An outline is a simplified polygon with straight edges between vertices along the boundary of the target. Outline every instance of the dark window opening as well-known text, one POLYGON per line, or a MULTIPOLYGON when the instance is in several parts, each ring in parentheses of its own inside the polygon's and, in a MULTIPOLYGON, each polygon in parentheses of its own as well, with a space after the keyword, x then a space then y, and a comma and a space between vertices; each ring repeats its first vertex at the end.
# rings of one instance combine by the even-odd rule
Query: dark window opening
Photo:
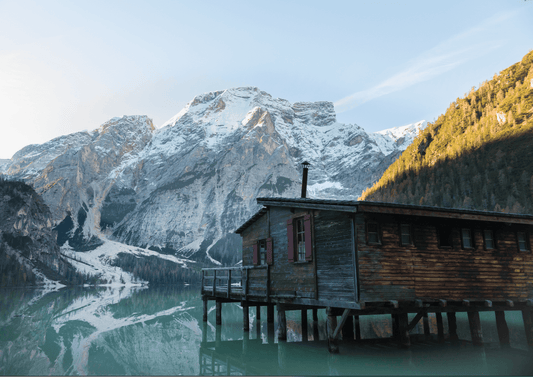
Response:
POLYGON ((267 254, 266 240, 261 240, 258 242, 259 246, 259 264, 261 265, 265 265, 266 263, 266 252, 267 254))
POLYGON ((401 245, 406 246, 412 245, 413 244, 412 240, 411 231, 411 225, 409 224, 401 224, 400 228, 401 236, 401 245))
POLYGON ((520 251, 527 251, 529 250, 529 246, 527 240, 526 233, 524 232, 517 232, 518 247, 520 251))
POLYGON ((492 230, 484 230, 483 232, 485 249, 488 250, 495 249, 494 234, 492 230))
POLYGON ((379 227, 377 223, 367 223, 367 239, 369 244, 380 244, 379 229, 379 227))
POLYGON ((438 229, 439 247, 446 247, 444 248, 452 247, 452 240, 451 229, 447 227, 440 227, 438 229))
POLYGON ((472 233, 470 229, 464 228, 462 230, 462 240, 463 248, 473 248, 473 246, 472 233))

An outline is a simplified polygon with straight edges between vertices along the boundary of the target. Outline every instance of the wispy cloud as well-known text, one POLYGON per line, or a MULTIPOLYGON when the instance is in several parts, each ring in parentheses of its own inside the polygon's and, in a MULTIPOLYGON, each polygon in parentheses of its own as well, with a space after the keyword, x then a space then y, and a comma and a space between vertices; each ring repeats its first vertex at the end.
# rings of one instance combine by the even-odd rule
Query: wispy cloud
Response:
POLYGON ((468 61, 481 56, 500 46, 495 43, 473 43, 472 40, 479 34, 512 17, 519 12, 512 11, 489 18, 472 28, 462 33, 458 34, 426 51, 410 62, 407 68, 371 88, 354 93, 335 102, 336 113, 342 113, 371 100, 406 88, 421 82, 429 80, 453 69, 468 61))

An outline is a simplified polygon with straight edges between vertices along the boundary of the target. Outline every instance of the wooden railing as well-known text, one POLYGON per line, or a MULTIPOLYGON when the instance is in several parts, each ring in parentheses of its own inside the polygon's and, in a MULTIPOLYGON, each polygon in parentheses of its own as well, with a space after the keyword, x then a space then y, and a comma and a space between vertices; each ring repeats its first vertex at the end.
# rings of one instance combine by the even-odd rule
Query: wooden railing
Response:
POLYGON ((263 265, 261 266, 231 267, 221 268, 208 268, 202 269, 202 295, 210 295, 216 297, 225 297, 229 298, 237 296, 245 299, 249 296, 269 298, 269 288, 270 284, 269 273, 269 265, 263 265))

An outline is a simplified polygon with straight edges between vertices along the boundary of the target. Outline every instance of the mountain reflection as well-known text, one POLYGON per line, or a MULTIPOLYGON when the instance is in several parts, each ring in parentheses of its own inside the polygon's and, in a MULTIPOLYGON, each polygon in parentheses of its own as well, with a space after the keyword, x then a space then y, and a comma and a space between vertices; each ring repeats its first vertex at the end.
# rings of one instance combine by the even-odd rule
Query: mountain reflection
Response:
MULTIPOLYGON (((242 310, 236 302, 223 304, 221 326, 215 326, 214 302, 210 307, 207 324, 202 321, 202 302, 198 287, 152 287, 148 288, 89 288, 67 289, 47 293, 39 290, 0 290, 0 375, 218 375, 304 375, 409 374, 532 374, 531 355, 525 343, 520 313, 507 315, 513 348, 500 349, 492 318, 482 317, 486 347, 476 348, 470 344, 466 318, 458 317, 458 334, 463 341, 438 343, 436 336, 426 340, 419 327, 412 330, 412 348, 401 351, 390 338, 392 331, 390 316, 373 316, 361 317, 362 342, 341 342, 340 355, 328 354, 326 342, 325 314, 319 309, 319 323, 309 320, 307 329, 302 329, 299 311, 287 312, 287 342, 277 342, 275 324, 267 324, 265 307, 259 322, 255 308, 250 309, 250 332, 244 333, 242 329, 242 310)), ((436 322, 430 316, 430 327, 436 332, 436 322)))

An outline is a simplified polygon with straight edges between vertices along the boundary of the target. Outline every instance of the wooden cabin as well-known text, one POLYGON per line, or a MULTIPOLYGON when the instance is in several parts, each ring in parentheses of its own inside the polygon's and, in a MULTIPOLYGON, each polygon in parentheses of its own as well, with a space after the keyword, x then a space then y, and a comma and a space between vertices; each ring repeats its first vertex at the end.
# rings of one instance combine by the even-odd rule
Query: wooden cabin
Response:
MULTIPOLYGON (((242 282, 240 286, 229 276, 222 294, 228 300, 240 300, 246 305, 269 304, 290 305, 296 308, 328 308, 330 316, 344 315, 332 339, 336 336, 349 314, 399 313, 398 325, 407 331, 414 324, 406 324, 408 312, 418 313, 417 322, 426 311, 443 312, 494 310, 523 310, 529 342, 533 345, 533 331, 531 311, 533 300, 533 255, 532 250, 533 216, 527 215, 361 201, 348 201, 295 198, 258 198, 257 202, 264 207, 235 231, 242 236, 243 246, 242 269, 233 272, 233 277, 242 282)), ((204 296, 216 299, 218 286, 214 279, 202 287, 204 296)), ((473 314, 471 324, 476 332, 476 318, 473 314)), ((334 319, 332 332, 337 326, 334 319)))
MULTIPOLYGON (((236 231, 243 237, 243 267, 269 265, 271 297, 294 298, 293 302, 317 301, 326 306, 361 308, 361 303, 397 301, 434 300, 460 301, 464 300, 519 301, 533 298, 533 254, 531 250, 533 227, 533 216, 372 202, 359 202, 307 199, 258 198, 257 202, 265 207, 236 231)), ((265 293, 266 286, 250 282, 249 295, 265 293)))

